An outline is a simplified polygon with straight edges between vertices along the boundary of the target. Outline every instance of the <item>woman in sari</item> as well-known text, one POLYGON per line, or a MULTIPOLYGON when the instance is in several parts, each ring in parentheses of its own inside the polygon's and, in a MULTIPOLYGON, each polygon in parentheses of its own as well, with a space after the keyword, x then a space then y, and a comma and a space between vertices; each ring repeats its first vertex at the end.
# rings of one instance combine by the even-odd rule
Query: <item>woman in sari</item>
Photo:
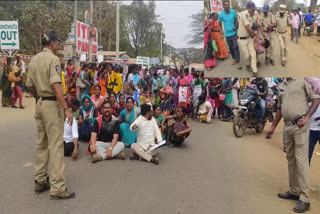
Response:
POLYGON ((93 101, 93 105, 100 113, 102 105, 105 99, 105 97, 101 96, 101 89, 100 85, 95 85, 94 88, 94 93, 91 97, 92 103, 93 101))
POLYGON ((141 112, 137 109, 139 108, 134 107, 134 100, 132 97, 128 97, 126 100, 126 108, 120 112, 119 118, 122 122, 120 126, 120 131, 121 141, 128 147, 130 147, 132 143, 136 143, 137 136, 135 130, 134 132, 130 131, 130 125, 136 120, 140 113, 141 112))
POLYGON ((3 72, 2 79, 2 84, 1 82, 2 88, 2 107, 10 107, 12 103, 11 99, 12 91, 11 86, 11 82, 9 82, 8 78, 9 74, 11 71, 11 58, 8 57, 4 62, 3 72))
POLYGON ((118 98, 119 108, 119 112, 120 112, 125 109, 125 95, 121 93, 118 98))
POLYGON ((232 101, 232 78, 225 78, 222 83, 222 93, 225 94, 225 98, 223 104, 223 110, 224 114, 222 118, 222 121, 228 121, 233 118, 234 115, 231 107, 232 101))
POLYGON ((163 115, 166 116, 171 115, 174 111, 173 91, 170 86, 165 87, 167 88, 162 88, 160 91, 161 102, 160 105, 160 109, 163 115))
POLYGON ((229 55, 224 42, 221 37, 220 29, 218 19, 218 15, 217 13, 213 13, 210 18, 212 19, 210 23, 211 37, 212 40, 216 42, 216 47, 217 45, 218 51, 216 52, 214 52, 214 56, 219 59, 224 59, 228 57, 228 55, 229 55))
POLYGON ((116 117, 119 117, 120 111, 119 105, 116 101, 116 95, 112 90, 109 95, 109 103, 110 101, 112 111, 111 114, 116 117))
POLYGON ((216 65, 215 59, 213 55, 213 50, 211 37, 210 32, 210 25, 211 19, 209 19, 204 22, 204 60, 205 68, 210 71, 213 67, 217 66, 216 65))
POLYGON ((95 119, 98 115, 96 110, 89 95, 85 95, 82 100, 82 107, 79 112, 79 119, 78 123, 79 127, 79 138, 80 140, 89 141, 91 136, 91 132, 93 127, 94 121, 94 117, 95 119))
POLYGON ((105 95, 107 91, 107 82, 108 78, 107 65, 105 62, 103 62, 99 64, 99 72, 97 74, 97 81, 99 84, 101 88, 101 95, 104 96, 105 96, 105 95))
POLYGON ((87 64, 86 63, 83 67, 83 69, 80 74, 80 79, 84 85, 85 87, 84 88, 80 88, 80 94, 79 92, 80 99, 81 101, 84 97, 84 96, 88 95, 90 90, 91 86, 90 78, 88 73, 89 69, 89 65, 87 64))

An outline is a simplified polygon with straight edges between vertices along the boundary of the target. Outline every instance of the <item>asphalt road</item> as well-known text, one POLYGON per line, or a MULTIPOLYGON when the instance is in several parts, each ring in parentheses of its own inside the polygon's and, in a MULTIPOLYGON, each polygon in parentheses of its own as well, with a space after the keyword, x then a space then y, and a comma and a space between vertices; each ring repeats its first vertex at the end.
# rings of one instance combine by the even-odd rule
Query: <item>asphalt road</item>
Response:
MULTIPOLYGON (((33 171, 35 140, 35 123, 33 117, 32 99, 25 98, 24 103, 27 108, 23 110, 0 107, 0 198, 0 214, 99 214, 103 213, 132 214, 206 214, 213 213, 222 214, 293 213, 292 209, 296 202, 278 199, 276 194, 280 191, 287 191, 288 185, 287 164, 285 155, 282 151, 281 134, 269 141, 265 139, 263 134, 256 134, 254 130, 249 130, 243 138, 238 139, 233 136, 231 123, 213 120, 211 124, 202 124, 192 121, 193 132, 181 148, 172 148, 164 147, 160 154, 160 165, 155 165, 140 161, 129 161, 130 150, 126 150, 126 160, 112 160, 91 164, 90 157, 86 153, 86 143, 80 143, 80 155, 78 161, 73 161, 69 158, 65 159, 66 186, 77 193, 76 199, 60 201, 51 201, 48 192, 38 195, 33 194, 33 171)), ((318 213, 320 208, 320 157, 315 154, 311 165, 311 185, 315 190, 311 191, 311 213, 318 213)), ((320 151, 317 146, 316 152, 320 151)))
POLYGON ((261 65, 258 69, 257 75, 252 72, 247 71, 244 60, 241 57, 241 49, 240 52, 240 62, 242 66, 242 70, 238 70, 235 65, 232 65, 232 58, 230 53, 228 58, 224 60, 216 60, 216 66, 210 71, 205 71, 205 76, 208 77, 249 77, 253 76, 262 77, 315 77, 319 76, 320 72, 320 48, 320 37, 312 36, 311 37, 305 36, 300 37, 300 44, 298 45, 290 40, 288 42, 288 63, 285 68, 281 64, 280 51, 280 47, 279 42, 276 36, 275 42, 276 44, 274 52, 275 56, 275 65, 265 65, 265 54, 258 55, 261 65))

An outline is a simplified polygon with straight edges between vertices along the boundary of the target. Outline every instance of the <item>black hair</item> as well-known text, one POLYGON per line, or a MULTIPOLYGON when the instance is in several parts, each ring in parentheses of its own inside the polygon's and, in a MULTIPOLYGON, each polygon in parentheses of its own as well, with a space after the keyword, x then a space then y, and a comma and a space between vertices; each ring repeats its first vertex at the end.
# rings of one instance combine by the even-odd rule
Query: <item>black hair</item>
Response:
POLYGON ((200 95, 198 99, 200 100, 198 101, 202 100, 200 101, 205 101, 206 99, 205 95, 203 94, 201 95, 200 95))
POLYGON ((105 100, 102 105, 102 109, 103 108, 105 104, 109 104, 111 107, 111 104, 109 100, 105 100))
POLYGON ((116 99, 116 97, 117 97, 115 93, 116 92, 110 91, 109 93, 109 97, 110 99, 110 95, 114 95, 116 99))
POLYGON ((76 98, 72 98, 71 101, 71 105, 75 106, 80 107, 80 103, 79 102, 76 98))
POLYGON ((140 107, 141 111, 141 115, 144 116, 149 112, 151 111, 151 106, 147 104, 142 104, 140 107))
POLYGON ((70 58, 67 62, 67 65, 69 65, 73 62, 72 61, 70 58))
POLYGON ((159 89, 155 89, 153 92, 155 93, 153 94, 156 94, 160 92, 160 90, 159 89))
POLYGON ((258 31, 258 29, 259 27, 257 23, 253 23, 252 28, 253 31, 258 31))
POLYGON ((185 114, 186 114, 186 108, 183 106, 181 106, 177 108, 181 109, 182 113, 185 114))
POLYGON ((120 93, 119 95, 119 99, 121 96, 125 96, 124 97, 126 96, 122 93, 120 93))
POLYGON ((189 75, 189 68, 184 68, 184 73, 187 74, 188 73, 189 75))
POLYGON ((308 12, 311 13, 311 10, 309 8, 308 12))
POLYGON ((100 85, 96 85, 95 84, 94 89, 97 87, 100 89, 101 92, 101 86, 100 85))
POLYGON ((126 104, 130 98, 134 104, 134 100, 133 97, 127 97, 126 100, 126 104))
POLYGON ((65 64, 63 63, 62 63, 60 65, 62 72, 65 68, 65 64))
POLYGON ((117 64, 113 67, 113 68, 115 72, 120 73, 121 71, 121 66, 117 64))
POLYGON ((129 74, 133 72, 138 66, 137 64, 130 64, 128 67, 128 73, 126 75, 125 81, 126 83, 129 75, 129 74))
POLYGON ((154 104, 153 107, 153 111, 154 111, 159 107, 161 106, 154 104))
POLYGON ((267 38, 263 39, 265 40, 265 49, 269 48, 270 44, 270 42, 267 38))

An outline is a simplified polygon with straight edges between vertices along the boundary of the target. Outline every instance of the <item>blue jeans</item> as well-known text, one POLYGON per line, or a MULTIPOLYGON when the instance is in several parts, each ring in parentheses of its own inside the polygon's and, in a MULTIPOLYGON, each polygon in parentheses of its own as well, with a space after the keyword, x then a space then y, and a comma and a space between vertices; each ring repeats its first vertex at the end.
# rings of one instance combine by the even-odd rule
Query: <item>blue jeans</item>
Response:
POLYGON ((310 130, 309 141, 309 156, 308 154, 309 161, 309 165, 310 165, 314 149, 314 148, 318 141, 320 145, 320 131, 316 131, 310 130))
POLYGON ((260 99, 259 104, 260 107, 258 113, 259 118, 262 122, 265 113, 266 107, 266 103, 264 99, 260 99))
POLYGON ((226 40, 228 44, 230 52, 232 56, 232 58, 236 60, 236 63, 239 63, 240 61, 240 57, 239 48, 237 40, 238 40, 237 34, 234 35, 230 37, 226 37, 226 40))

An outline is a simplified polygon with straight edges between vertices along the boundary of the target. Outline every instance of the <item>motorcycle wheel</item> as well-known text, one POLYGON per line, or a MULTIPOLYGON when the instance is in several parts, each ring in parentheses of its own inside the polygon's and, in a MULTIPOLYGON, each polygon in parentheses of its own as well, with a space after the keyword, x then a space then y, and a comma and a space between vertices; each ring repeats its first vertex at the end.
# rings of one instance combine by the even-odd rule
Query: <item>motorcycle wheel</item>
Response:
POLYGON ((236 137, 242 137, 244 134, 246 130, 247 126, 247 124, 245 120, 245 115, 240 113, 239 113, 234 117, 233 122, 233 131, 236 137))
POLYGON ((258 133, 262 133, 265 127, 266 122, 264 120, 263 122, 259 122, 256 127, 256 132, 258 133))

